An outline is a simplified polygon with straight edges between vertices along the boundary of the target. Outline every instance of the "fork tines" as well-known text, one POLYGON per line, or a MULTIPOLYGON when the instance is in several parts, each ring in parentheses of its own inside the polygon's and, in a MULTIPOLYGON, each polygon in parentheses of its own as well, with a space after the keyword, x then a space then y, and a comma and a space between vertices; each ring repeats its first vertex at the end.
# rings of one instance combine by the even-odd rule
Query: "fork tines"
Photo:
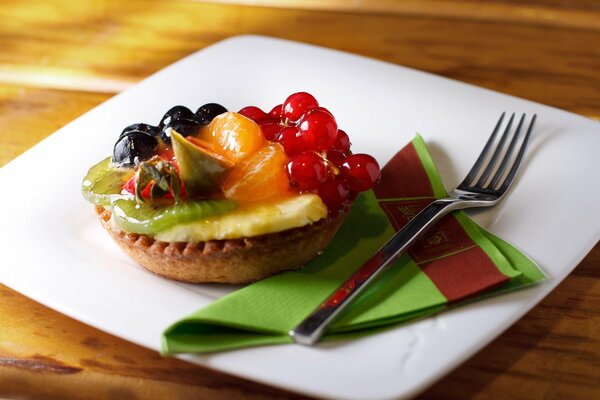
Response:
POLYGON ((521 135, 524 125, 526 115, 522 113, 517 126, 514 130, 512 128, 516 113, 512 113, 501 136, 497 139, 498 134, 501 130, 506 113, 503 112, 484 148, 474 165, 463 182, 459 185, 458 189, 489 193, 505 192, 513 181, 525 153, 527 144, 536 119, 535 113, 529 123, 525 135, 521 135))

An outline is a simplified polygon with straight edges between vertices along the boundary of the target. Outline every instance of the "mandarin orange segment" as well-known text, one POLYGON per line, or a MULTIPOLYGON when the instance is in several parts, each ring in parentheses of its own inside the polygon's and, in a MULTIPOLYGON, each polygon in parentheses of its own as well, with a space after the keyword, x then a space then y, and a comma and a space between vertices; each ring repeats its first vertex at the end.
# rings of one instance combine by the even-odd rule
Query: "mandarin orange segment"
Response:
POLYGON ((258 201, 285 197, 296 193, 290 186, 285 166, 289 160, 281 144, 268 142, 254 153, 244 160, 235 165, 226 177, 222 185, 222 189, 226 198, 241 201, 258 201))
POLYGON ((253 121, 238 113, 232 112, 228 112, 215 117, 212 121, 200 134, 200 139, 209 142, 214 146, 214 150, 232 161, 237 162, 246 158, 256 151, 265 142, 260 127, 253 121))

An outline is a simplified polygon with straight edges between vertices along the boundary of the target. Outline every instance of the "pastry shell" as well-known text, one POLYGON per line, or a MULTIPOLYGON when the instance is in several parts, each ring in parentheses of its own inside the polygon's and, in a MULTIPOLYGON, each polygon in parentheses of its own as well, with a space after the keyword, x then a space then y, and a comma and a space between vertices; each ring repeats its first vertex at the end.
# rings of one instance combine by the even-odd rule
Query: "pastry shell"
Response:
POLYGON ((283 271, 297 269, 322 252, 329 243, 341 225, 346 215, 345 211, 305 226, 274 233, 237 239, 215 240, 200 242, 165 242, 156 240, 147 235, 126 233, 113 227, 110 221, 112 211, 96 205, 96 211, 103 226, 109 233, 113 239, 130 257, 143 267, 161 276, 174 280, 192 283, 220 283, 237 284, 253 282, 273 275, 283 271))

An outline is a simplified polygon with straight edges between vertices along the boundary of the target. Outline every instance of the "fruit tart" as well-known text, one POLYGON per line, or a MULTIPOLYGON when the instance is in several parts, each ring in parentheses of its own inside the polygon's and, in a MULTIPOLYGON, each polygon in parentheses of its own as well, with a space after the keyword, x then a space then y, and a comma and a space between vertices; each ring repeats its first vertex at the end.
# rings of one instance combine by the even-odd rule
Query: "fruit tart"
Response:
POLYGON ((120 247, 141 266, 166 278, 195 283, 205 282, 242 283, 255 281, 283 271, 298 268, 324 250, 341 224, 357 193, 370 189, 379 177, 379 166, 374 158, 366 154, 352 154, 348 135, 337 127, 336 118, 309 93, 299 92, 291 95, 281 104, 266 112, 255 106, 248 106, 234 113, 212 102, 201 106, 195 113, 186 107, 176 106, 168 111, 157 125, 138 123, 126 127, 116 141, 112 155, 92 167, 83 181, 82 192, 86 200, 95 205, 100 222, 120 247))

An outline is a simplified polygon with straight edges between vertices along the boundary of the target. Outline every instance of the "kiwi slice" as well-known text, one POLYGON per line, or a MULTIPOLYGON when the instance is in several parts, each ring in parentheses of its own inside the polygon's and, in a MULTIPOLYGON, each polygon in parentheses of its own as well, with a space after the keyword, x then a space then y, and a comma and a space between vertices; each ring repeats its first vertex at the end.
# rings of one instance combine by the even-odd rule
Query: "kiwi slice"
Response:
POLYGON ((120 198, 124 183, 133 176, 135 170, 128 168, 121 168, 113 166, 111 157, 108 157, 91 167, 83 181, 82 186, 82 193, 85 199, 91 203, 104 206, 110 205, 115 199, 120 198))
POLYGON ((171 227, 178 224, 182 224, 228 212, 236 208, 238 204, 234 201, 228 200, 210 200, 188 201, 167 206, 162 207, 158 207, 147 204, 139 204, 133 199, 119 199, 113 202, 112 209, 114 220, 121 229, 129 233, 148 234, 153 234, 171 227))

